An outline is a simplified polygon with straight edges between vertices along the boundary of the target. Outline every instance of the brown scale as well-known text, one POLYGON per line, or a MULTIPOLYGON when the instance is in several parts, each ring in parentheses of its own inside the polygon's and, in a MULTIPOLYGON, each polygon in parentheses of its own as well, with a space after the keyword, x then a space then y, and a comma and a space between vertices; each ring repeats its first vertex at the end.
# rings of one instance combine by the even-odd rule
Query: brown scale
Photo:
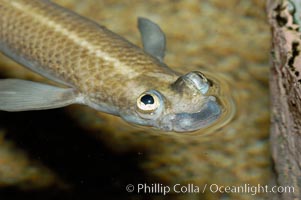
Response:
MULTIPOLYGON (((157 90, 162 95, 161 104, 166 104, 161 115, 189 113, 183 116, 191 115, 188 120, 199 117, 204 116, 201 112, 209 101, 216 107, 220 107, 214 99, 207 96, 190 84, 200 84, 201 80, 186 81, 187 86, 182 90, 175 90, 174 87, 183 87, 175 83, 177 79, 186 79, 170 69, 158 59, 104 27, 46 0, 0 0, 0 29, 2 51, 19 63, 24 65, 42 75, 70 86, 83 98, 82 103, 97 109, 96 105, 113 108, 121 112, 115 114, 126 113, 126 115, 134 115, 138 118, 135 105, 141 94, 150 90, 157 90), (6 53, 7 49, 12 52, 13 56, 6 53)), ((169 119, 161 119, 165 123, 176 118, 169 115, 169 119)), ((160 122, 149 123, 144 119, 147 125, 155 126, 154 123, 159 126, 160 122)), ((184 119, 183 126, 190 123, 184 119)), ((179 114, 177 119, 182 120, 179 114)), ((211 109, 208 105, 207 112, 211 109)), ((194 126, 197 121, 193 120, 194 126)), ((193 79, 203 79, 197 77, 193 79)))
MULTIPOLYGON (((129 67, 139 74, 144 73, 151 68, 157 68, 153 58, 152 58, 136 47, 120 37, 102 27, 58 6, 46 1, 26 0, 11 1, 1 0, 1 20, 3 35, 2 40, 12 47, 16 53, 21 54, 28 60, 33 60, 38 63, 40 67, 55 74, 64 81, 71 82, 75 87, 87 90, 97 88, 97 90, 101 90, 103 94, 110 92, 105 90, 106 88, 100 89, 105 85, 109 85, 118 80, 112 79, 106 79, 107 74, 115 73, 118 78, 118 71, 125 73, 124 66, 129 67), (116 59, 120 62, 121 66, 116 63, 110 63, 111 66, 103 65, 106 60, 96 58, 96 53, 77 44, 66 35, 62 34, 61 29, 54 29, 47 21, 53 21, 56 25, 61 27, 82 40, 91 45, 94 51, 98 50, 107 54, 116 59), (95 82, 86 82, 87 76, 91 75, 101 79, 103 84, 94 86, 95 82), (97 70, 93 64, 95 64, 95 60, 97 60, 97 70), (14 6, 13 3, 17 3, 19 7, 14 6), (94 73, 84 73, 90 70, 94 73), (112 70, 113 66, 119 70, 112 70)), ((84 91, 87 92, 96 92, 94 91, 84 91)))

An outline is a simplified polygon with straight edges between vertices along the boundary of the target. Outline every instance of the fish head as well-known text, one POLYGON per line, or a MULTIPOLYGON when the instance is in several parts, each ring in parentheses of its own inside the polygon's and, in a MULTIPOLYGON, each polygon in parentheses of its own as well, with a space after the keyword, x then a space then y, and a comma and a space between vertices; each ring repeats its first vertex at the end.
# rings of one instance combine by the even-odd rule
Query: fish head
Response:
POLYGON ((129 122, 154 127, 164 131, 187 132, 195 131, 212 125, 220 116, 222 112, 222 107, 216 96, 210 95, 210 91, 213 83, 205 77, 205 75, 198 71, 194 71, 181 76, 180 76, 172 82, 162 82, 159 86, 153 83, 154 87, 149 86, 133 100, 133 108, 130 113, 126 112, 120 114, 122 118, 129 122))

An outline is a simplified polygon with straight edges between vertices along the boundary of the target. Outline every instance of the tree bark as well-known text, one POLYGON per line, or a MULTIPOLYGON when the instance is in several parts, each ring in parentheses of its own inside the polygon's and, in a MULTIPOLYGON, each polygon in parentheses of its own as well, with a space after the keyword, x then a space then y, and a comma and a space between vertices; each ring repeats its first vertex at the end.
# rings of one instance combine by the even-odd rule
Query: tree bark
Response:
POLYGON ((301 0, 267 0, 267 9, 269 22, 272 28, 273 39, 272 40, 271 63, 272 65, 270 75, 271 103, 272 107, 271 126, 271 141, 272 155, 274 160, 278 186, 282 186, 281 188, 288 186, 294 186, 294 192, 288 190, 278 194, 279 199, 301 199, 300 189, 301 185, 301 96, 301 91, 300 87, 301 83, 301 31, 300 25, 301 21, 300 16, 301 0))

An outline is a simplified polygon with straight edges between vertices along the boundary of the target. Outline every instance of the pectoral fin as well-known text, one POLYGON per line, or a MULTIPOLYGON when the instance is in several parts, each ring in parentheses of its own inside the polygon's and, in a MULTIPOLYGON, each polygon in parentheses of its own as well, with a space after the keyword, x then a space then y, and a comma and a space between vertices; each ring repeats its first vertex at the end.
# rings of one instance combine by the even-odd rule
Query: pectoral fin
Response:
POLYGON ((164 57, 166 42, 165 36, 163 32, 159 26, 151 21, 145 18, 138 18, 138 26, 142 39, 143 46, 145 51, 158 59, 162 62, 164 57))
POLYGON ((49 109, 61 107, 69 105, 75 103, 80 103, 78 99, 78 93, 74 89, 70 88, 60 88, 44 84, 29 81, 14 79, 4 79, 0 81, 0 110, 7 111, 17 111, 40 110, 49 109))

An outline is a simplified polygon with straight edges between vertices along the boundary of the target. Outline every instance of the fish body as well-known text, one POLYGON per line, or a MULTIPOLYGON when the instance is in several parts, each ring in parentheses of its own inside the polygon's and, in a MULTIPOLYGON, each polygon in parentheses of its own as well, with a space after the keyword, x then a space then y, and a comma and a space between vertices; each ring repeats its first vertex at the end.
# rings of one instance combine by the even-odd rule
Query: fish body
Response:
POLYGON ((159 26, 144 18, 139 18, 138 25, 142 38, 144 50, 102 26, 75 13, 46 0, 0 0, 0 51, 20 64, 49 79, 61 84, 62 88, 29 81, 13 79, 6 79, 0 80, 0 110, 10 111, 40 110, 61 107, 75 103, 87 105, 97 110, 122 117, 125 121, 135 124, 154 127, 166 131, 189 132, 212 125, 222 114, 222 105, 218 101, 218 97, 207 94, 213 86, 211 82, 200 71, 192 72, 182 75, 172 70, 163 62, 165 47, 165 36, 159 26))

